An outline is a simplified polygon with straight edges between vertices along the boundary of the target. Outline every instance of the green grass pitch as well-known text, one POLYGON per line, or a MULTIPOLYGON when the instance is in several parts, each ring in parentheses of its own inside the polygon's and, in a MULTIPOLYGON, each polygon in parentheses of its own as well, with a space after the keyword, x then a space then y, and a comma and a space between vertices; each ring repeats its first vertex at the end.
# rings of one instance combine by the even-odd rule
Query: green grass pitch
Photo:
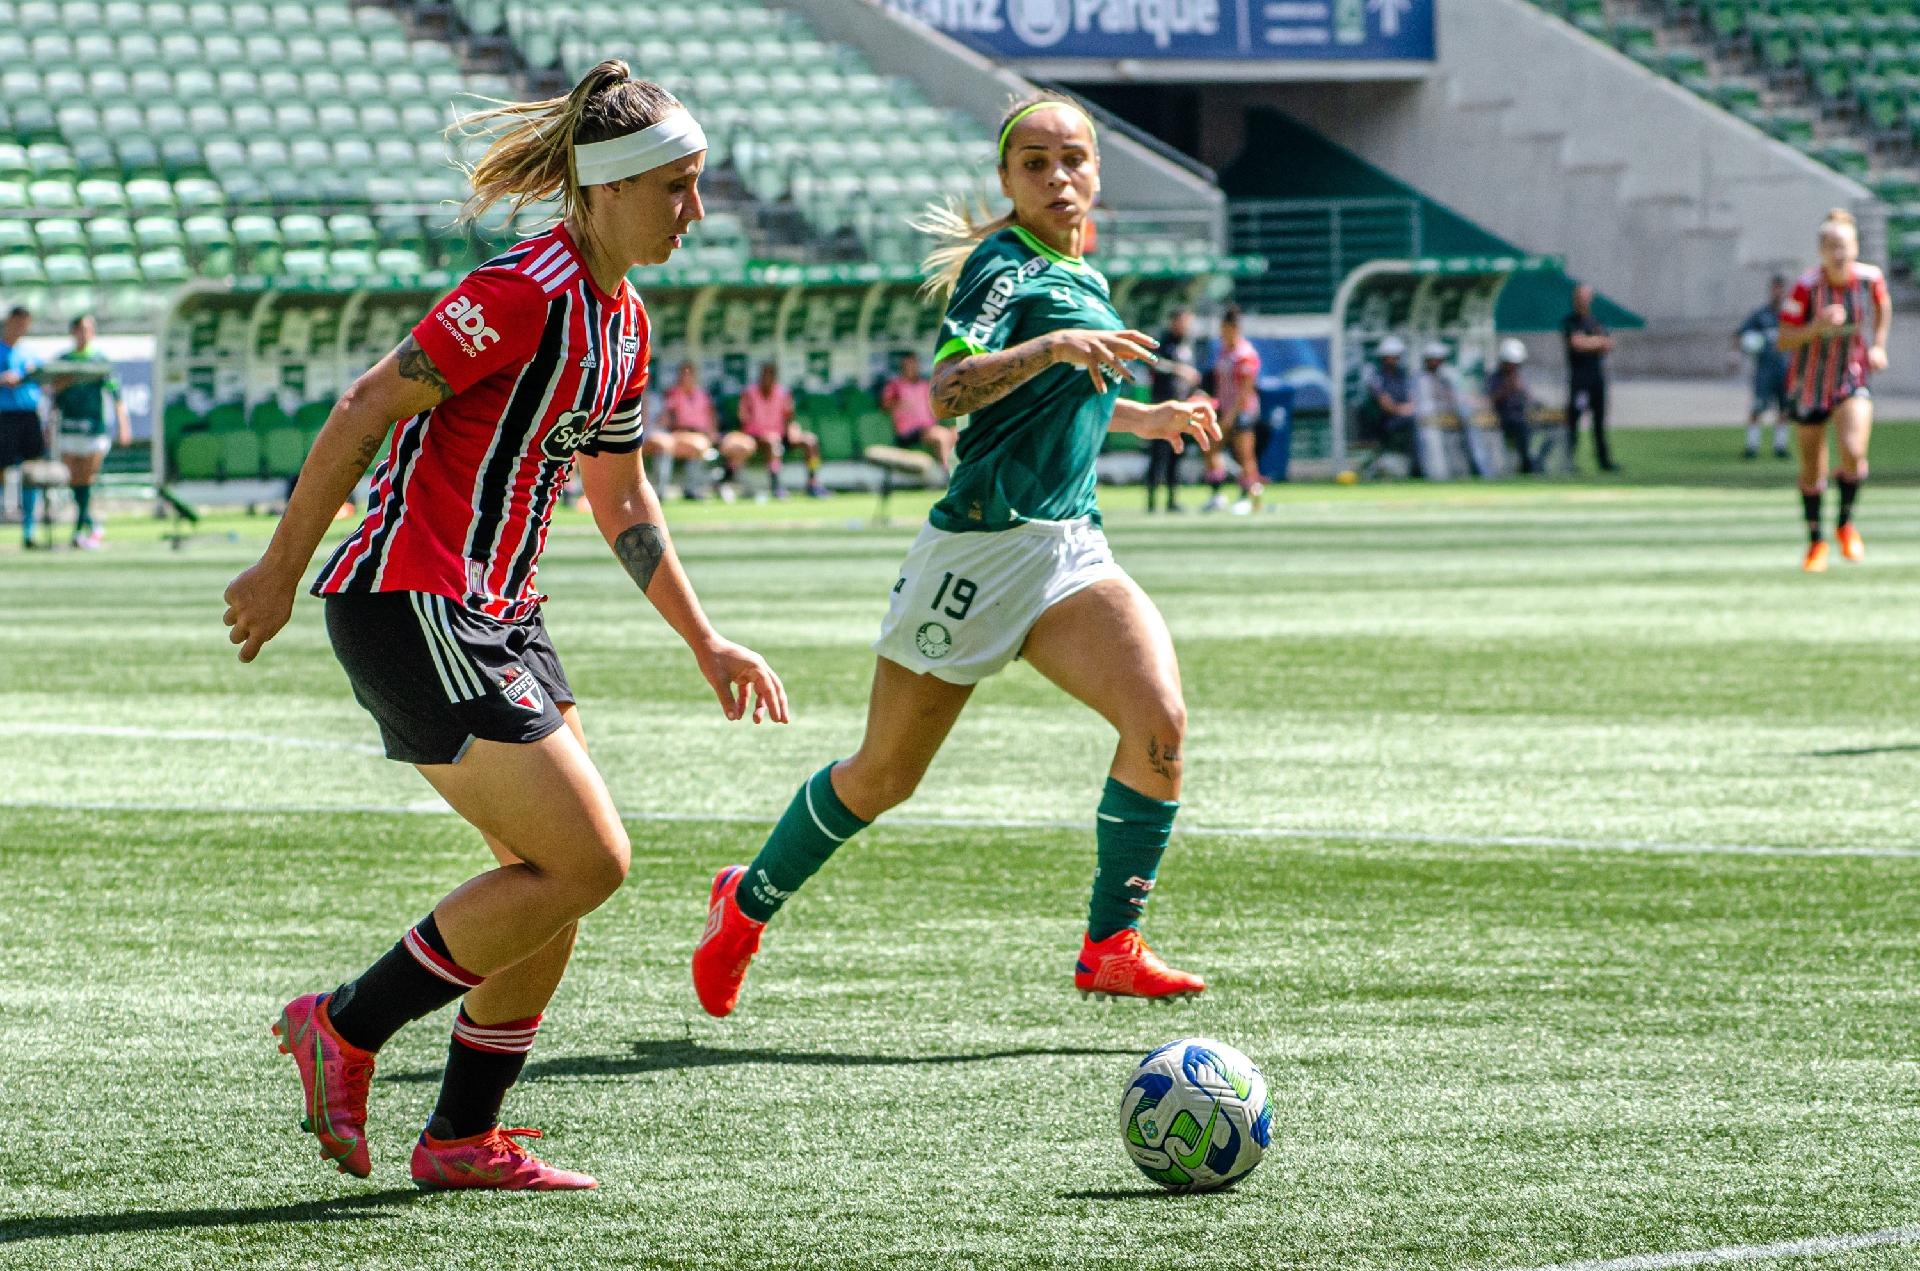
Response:
MULTIPOLYGON (((308 600, 253 668, 237 665, 219 627, 221 587, 260 548, 267 522, 227 519, 177 553, 123 517, 100 556, 0 554, 7 723, 0 730, 0 1145, 0 1267, 415 1266, 1293 1268, 1302 1271, 1502 1271, 1889 1230, 1919 1223, 1920 836, 1913 831, 1920 748, 1920 428, 1884 428, 1862 511, 1870 562, 1804 577, 1788 464, 1739 464, 1734 431, 1624 435, 1618 446, 1634 483, 1286 489, 1260 518, 1144 518, 1137 489, 1104 492, 1116 551, 1164 608, 1179 644, 1191 711, 1186 806, 1146 928, 1164 953, 1210 977, 1206 999, 1183 1007, 1085 1003, 1070 990, 1109 734, 1022 665, 982 688, 917 798, 846 848, 774 926, 734 1019, 702 1016, 685 966, 714 868, 748 858, 802 776, 858 741, 876 625, 913 525, 864 528, 865 496, 803 506, 670 509, 691 573, 722 630, 765 651, 787 681, 799 718, 785 730, 727 725, 686 657, 577 514, 557 524, 541 579, 590 737, 636 842, 630 884, 590 920, 508 1118, 546 1129, 545 1153, 602 1179, 600 1192, 566 1196, 416 1196, 405 1155, 432 1102, 446 1018, 410 1027, 383 1053, 372 1101, 373 1179, 336 1175, 296 1127, 297 1082, 266 1029, 284 999, 354 973, 487 857, 411 770, 379 759, 308 600), (1179 1034, 1215 1034, 1256 1059, 1275 1091, 1275 1142, 1260 1170, 1229 1194, 1165 1198, 1122 1155, 1115 1104, 1137 1056, 1179 1034)), ((1758 1265, 1910 1269, 1920 1246, 1899 1241, 1758 1265)))

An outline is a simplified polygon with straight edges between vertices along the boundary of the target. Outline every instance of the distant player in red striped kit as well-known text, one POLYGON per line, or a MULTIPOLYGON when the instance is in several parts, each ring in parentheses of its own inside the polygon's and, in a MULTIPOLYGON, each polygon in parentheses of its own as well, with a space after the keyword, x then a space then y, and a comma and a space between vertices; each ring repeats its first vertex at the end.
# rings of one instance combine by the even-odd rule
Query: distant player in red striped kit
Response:
POLYGON ((1851 213, 1835 208, 1819 228, 1820 265, 1801 276, 1780 312, 1779 348, 1789 356, 1788 399, 1797 427, 1800 458, 1799 486, 1810 542, 1802 567, 1808 572, 1825 572, 1829 553, 1823 534, 1821 506, 1828 475, 1827 425, 1831 423, 1841 451, 1836 535, 1844 559, 1855 563, 1864 559, 1864 544, 1852 518, 1860 488, 1868 473, 1867 451, 1873 423, 1869 382, 1872 372, 1885 369, 1892 308, 1884 273, 1877 267, 1859 262, 1858 228, 1851 213))
POLYGON ((708 146, 698 125, 673 96, 612 60, 592 69, 567 97, 485 111, 466 122, 494 138, 474 172, 470 217, 498 202, 560 198, 563 221, 475 270, 339 400, 316 443, 265 556, 228 586, 226 621, 246 663, 288 622, 297 588, 330 519, 396 422, 392 443, 375 476, 366 519, 327 561, 311 590, 324 597, 329 636, 359 701, 377 721, 390 758, 414 764, 452 808, 481 831, 501 865, 456 888, 370 968, 331 991, 294 998, 273 1029, 297 1063, 305 1094, 305 1126, 343 1172, 367 1176, 366 1102, 376 1051, 403 1025, 461 998, 439 1101, 413 1153, 411 1173, 418 1186, 540 1190, 594 1187, 592 1177, 544 1164, 520 1142, 539 1131, 501 1129, 497 1116, 568 962, 578 923, 625 880, 630 848, 619 816, 589 756, 572 692, 541 620, 536 568, 556 502, 577 465, 599 529, 648 600, 689 645, 729 719, 788 719, 783 686, 758 654, 721 638, 708 623, 676 557, 640 455, 648 350, 647 315, 625 276, 632 266, 664 263, 703 213, 697 186, 708 146))

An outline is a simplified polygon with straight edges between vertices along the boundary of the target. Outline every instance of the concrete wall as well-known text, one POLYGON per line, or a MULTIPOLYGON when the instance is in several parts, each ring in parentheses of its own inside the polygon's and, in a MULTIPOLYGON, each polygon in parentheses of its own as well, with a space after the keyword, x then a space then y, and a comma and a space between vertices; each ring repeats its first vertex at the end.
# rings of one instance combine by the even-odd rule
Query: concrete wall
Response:
POLYGON ((1762 300, 1771 273, 1796 274, 1813 262, 1815 227, 1830 207, 1848 207, 1860 216, 1870 249, 1884 243, 1884 208, 1864 189, 1522 0, 1450 0, 1439 8, 1440 62, 1435 75, 1423 82, 1384 84, 1337 83, 1221 86, 1209 95, 1204 161, 1222 166, 1259 137, 1245 135, 1246 106, 1257 103, 1276 107, 1471 220, 1528 250, 1562 256, 1568 269, 1648 319, 1650 331, 1619 352, 1622 368, 1681 373, 1723 348, 1732 324, 1762 300))
MULTIPOLYGON (((822 37, 858 49, 877 70, 911 78, 934 104, 963 112, 980 121, 982 135, 989 135, 1012 99, 1034 93, 1035 85, 949 37, 866 0, 776 0, 804 16, 822 37)), ((1115 209, 1133 211, 1219 212, 1225 201, 1216 185, 1111 129, 1100 137, 1103 181, 1102 203, 1115 209)))

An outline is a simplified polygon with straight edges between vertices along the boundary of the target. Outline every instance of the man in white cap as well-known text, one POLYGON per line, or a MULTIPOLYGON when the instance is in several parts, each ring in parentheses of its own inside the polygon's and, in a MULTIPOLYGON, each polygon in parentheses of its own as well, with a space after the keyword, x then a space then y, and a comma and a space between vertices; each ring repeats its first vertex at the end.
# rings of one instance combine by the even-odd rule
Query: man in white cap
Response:
POLYGON ((1522 369, 1527 358, 1527 349, 1519 339, 1509 337, 1499 342, 1498 365, 1486 376, 1485 391, 1506 442, 1515 452, 1520 473, 1531 476, 1540 470, 1534 458, 1530 422, 1532 401, 1522 369))
POLYGON ((1471 425, 1472 411, 1458 373, 1450 364, 1451 351, 1445 343, 1432 340, 1422 350, 1422 369, 1416 381, 1413 402, 1423 472, 1429 479, 1444 480, 1452 476, 1449 452, 1443 430, 1449 418, 1457 422, 1469 471, 1481 477, 1492 475, 1488 457, 1480 453, 1471 425))
MULTIPOLYGON (((1404 439, 1409 452, 1418 450, 1412 443, 1413 414, 1412 385, 1403 362, 1408 347, 1401 338, 1389 335, 1376 346, 1377 362, 1366 367, 1363 373, 1363 402, 1360 414, 1363 435, 1381 445, 1383 451, 1396 449, 1404 439)), ((1419 456, 1414 452, 1410 457, 1417 471, 1419 456)))

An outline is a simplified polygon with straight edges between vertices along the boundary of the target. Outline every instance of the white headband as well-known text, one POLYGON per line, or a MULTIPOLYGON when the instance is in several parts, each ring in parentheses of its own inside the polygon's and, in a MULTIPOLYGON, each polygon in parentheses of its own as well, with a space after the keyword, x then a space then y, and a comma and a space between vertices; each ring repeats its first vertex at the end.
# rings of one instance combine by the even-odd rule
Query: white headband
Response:
POLYGON ((658 123, 640 131, 605 141, 574 146, 574 158, 578 183, 587 186, 616 182, 684 158, 709 148, 705 135, 690 113, 682 109, 673 111, 658 123))

